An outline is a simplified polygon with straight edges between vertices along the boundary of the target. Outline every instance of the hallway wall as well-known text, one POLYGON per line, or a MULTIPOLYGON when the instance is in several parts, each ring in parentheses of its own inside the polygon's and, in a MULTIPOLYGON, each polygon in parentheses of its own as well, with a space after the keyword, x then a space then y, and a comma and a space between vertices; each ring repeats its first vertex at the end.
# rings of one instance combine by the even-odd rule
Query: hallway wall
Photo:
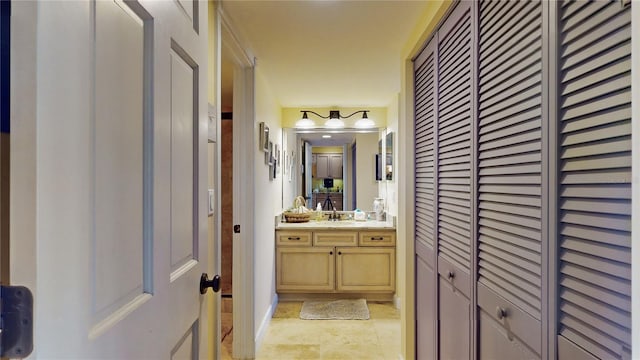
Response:
POLYGON ((282 197, 282 166, 275 179, 270 180, 269 173, 269 166, 265 164, 263 151, 258 148, 259 130, 259 122, 264 122, 269 128, 270 140, 275 144, 282 144, 281 127, 280 128, 281 109, 266 82, 258 64, 255 75, 255 138, 253 150, 255 158, 255 180, 248 179, 244 181, 253 181, 255 192, 254 214, 255 218, 254 235, 254 260, 254 308, 255 314, 254 321, 256 342, 259 347, 261 338, 275 306, 275 247, 274 243, 275 225, 275 216, 281 211, 282 197))

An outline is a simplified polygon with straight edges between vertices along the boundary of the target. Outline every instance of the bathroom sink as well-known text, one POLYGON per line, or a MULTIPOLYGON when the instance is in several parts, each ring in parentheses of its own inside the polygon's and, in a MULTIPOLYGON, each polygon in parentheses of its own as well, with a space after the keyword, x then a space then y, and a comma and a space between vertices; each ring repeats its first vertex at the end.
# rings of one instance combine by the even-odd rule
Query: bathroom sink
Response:
POLYGON ((326 220, 322 220, 320 221, 316 221, 316 224, 329 227, 334 226, 350 226, 355 224, 356 222, 353 220, 344 220, 332 221, 326 220))

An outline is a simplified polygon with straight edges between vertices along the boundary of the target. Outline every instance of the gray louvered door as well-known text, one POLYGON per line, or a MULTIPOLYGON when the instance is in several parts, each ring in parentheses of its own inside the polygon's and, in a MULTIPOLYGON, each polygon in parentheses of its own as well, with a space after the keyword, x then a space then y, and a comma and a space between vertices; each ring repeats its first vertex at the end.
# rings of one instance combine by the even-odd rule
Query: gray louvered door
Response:
POLYGON ((630 62, 631 34, 630 7, 622 8, 619 1, 611 2, 563 2, 559 8, 560 34, 560 142, 559 241, 558 262, 559 266, 558 351, 559 359, 597 358, 604 359, 624 358, 629 356, 631 347, 631 137, 631 73, 630 62))
POLYGON ((474 208, 472 152, 474 141, 472 121, 474 115, 472 89, 473 74, 472 21, 472 2, 460 2, 442 25, 438 33, 438 67, 436 167, 437 190, 436 195, 437 217, 436 225, 439 311, 439 356, 444 359, 471 358, 470 340, 472 331, 470 299, 471 299, 471 271, 473 227, 472 223, 474 208))
MULTIPOLYGON (((459 272, 470 274, 471 246, 471 152, 472 137, 471 130, 472 106, 471 81, 472 77, 471 64, 471 19, 469 2, 463 2, 458 5, 455 11, 443 25, 439 32, 438 55, 438 110, 437 173, 438 189, 437 198, 438 220, 437 224, 438 242, 438 257, 459 272)), ((469 291, 465 289, 467 296, 469 291)))
POLYGON ((432 359, 437 357, 437 305, 435 242, 435 185, 434 177, 435 173, 436 101, 436 77, 437 59, 435 51, 436 40, 432 40, 414 61, 415 105, 415 122, 414 126, 415 142, 415 201, 414 205, 415 213, 416 283, 416 315, 417 321, 416 332, 417 346, 416 350, 418 359, 432 359))
POLYGON ((542 233, 542 181, 543 171, 542 150, 543 102, 542 5, 540 1, 481 1, 479 5, 479 66, 478 193, 479 197, 478 230, 478 305, 482 314, 480 318, 482 332, 479 336, 481 358, 496 358, 503 354, 504 349, 493 344, 505 343, 514 346, 505 336, 517 337, 516 341, 535 357, 541 357, 541 275, 543 238, 542 233), (505 314, 499 314, 497 309, 504 309, 505 314))

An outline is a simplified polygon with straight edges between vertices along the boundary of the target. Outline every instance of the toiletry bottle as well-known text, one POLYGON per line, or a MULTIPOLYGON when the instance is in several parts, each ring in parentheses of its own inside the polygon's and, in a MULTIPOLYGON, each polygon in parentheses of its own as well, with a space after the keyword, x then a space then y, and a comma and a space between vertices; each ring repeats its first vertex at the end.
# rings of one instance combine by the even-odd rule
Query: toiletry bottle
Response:
POLYGON ((320 202, 319 201, 317 205, 316 212, 317 220, 322 220, 322 206, 320 202))

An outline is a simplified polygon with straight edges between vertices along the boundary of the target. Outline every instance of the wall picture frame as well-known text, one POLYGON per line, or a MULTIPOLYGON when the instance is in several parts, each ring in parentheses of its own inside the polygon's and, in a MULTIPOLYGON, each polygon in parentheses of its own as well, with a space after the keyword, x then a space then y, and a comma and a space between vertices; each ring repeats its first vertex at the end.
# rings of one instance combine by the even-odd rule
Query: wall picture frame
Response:
POLYGON ((259 127, 259 131, 260 135, 259 140, 259 147, 262 151, 267 152, 269 152, 269 128, 264 122, 260 122, 259 127))
POLYGON ((273 163, 273 143, 269 141, 267 144, 267 150, 265 153, 265 164, 271 166, 273 163))

